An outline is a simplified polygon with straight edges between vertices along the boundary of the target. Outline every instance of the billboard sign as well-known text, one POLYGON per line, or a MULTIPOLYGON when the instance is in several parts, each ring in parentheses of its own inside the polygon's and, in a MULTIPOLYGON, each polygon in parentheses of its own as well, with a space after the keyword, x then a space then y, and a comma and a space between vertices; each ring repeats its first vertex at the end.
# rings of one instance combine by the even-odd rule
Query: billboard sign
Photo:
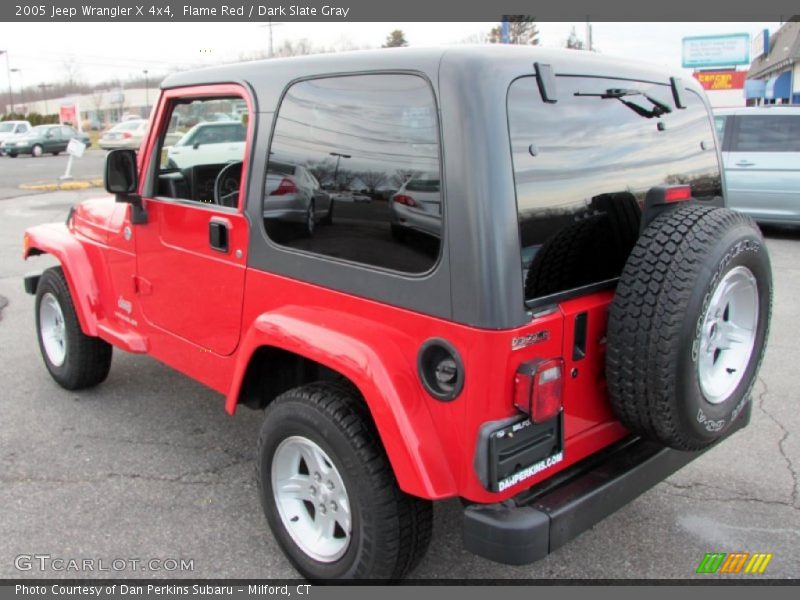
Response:
POLYGON ((750 36, 746 33, 724 35, 684 37, 682 41, 682 66, 686 68, 704 68, 750 64, 750 36))
POLYGON ((769 29, 763 29, 753 37, 750 49, 751 59, 755 59, 762 55, 765 55, 769 53, 769 29))
POLYGON ((701 85, 705 91, 745 89, 744 88, 747 71, 723 70, 725 71, 704 71, 696 72, 692 75, 701 85))

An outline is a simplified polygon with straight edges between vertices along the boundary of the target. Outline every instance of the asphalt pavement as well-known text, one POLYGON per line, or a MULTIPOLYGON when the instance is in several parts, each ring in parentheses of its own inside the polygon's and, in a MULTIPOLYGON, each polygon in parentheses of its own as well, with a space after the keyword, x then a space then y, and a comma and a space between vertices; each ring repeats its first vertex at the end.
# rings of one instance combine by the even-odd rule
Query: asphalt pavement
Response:
MULTIPOLYGON (((48 154, 37 158, 26 155, 20 155, 15 158, 7 156, 0 156, 0 200, 22 196, 42 193, 35 190, 23 190, 18 186, 23 185, 58 182, 60 177, 65 173, 69 156, 65 154, 54 156, 48 154)), ((82 158, 74 158, 71 173, 74 179, 79 180, 102 178, 105 161, 106 151, 98 148, 89 148, 82 158)))
MULTIPOLYGON (((33 298, 23 293, 22 274, 52 264, 52 258, 40 257, 26 263, 20 259, 23 228, 38 223, 63 220, 73 201, 90 196, 91 192, 59 192, 0 200, 0 471, 0 578, 101 576, 136 577, 291 578, 298 576, 278 548, 262 515, 254 482, 254 450, 262 413, 242 408, 233 418, 225 414, 221 396, 149 358, 116 351, 109 379, 97 389, 75 393, 60 389, 47 374, 40 358, 34 329, 33 298), (116 560, 181 559, 193 561, 193 570, 180 572, 141 570, 129 565, 121 571, 87 572, 30 568, 16 557, 36 554, 64 558, 103 560, 106 567, 116 560)), ((800 425, 797 341, 800 337, 800 231, 771 231, 767 239, 775 276, 773 323, 767 354, 754 393, 755 408, 750 426, 540 562, 522 567, 501 566, 464 552, 460 538, 461 504, 456 500, 436 503, 434 542, 414 578, 496 579, 549 578, 696 578, 695 570, 706 552, 768 552, 774 555, 765 575, 748 577, 800 578, 800 485, 800 425)), ((15 158, 14 168, 24 169, 27 163, 64 160, 15 158)), ((1 157, 0 180, 7 187, 7 165, 10 159, 1 157)))

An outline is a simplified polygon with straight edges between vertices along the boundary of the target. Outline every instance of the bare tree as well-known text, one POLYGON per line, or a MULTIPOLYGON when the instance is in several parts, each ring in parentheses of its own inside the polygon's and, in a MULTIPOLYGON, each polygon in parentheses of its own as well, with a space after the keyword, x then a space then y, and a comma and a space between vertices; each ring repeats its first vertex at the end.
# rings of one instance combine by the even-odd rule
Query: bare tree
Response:
POLYGON ((374 193, 377 188, 384 184, 387 180, 386 172, 369 170, 361 172, 358 176, 367 187, 370 193, 374 193))
POLYGON ((398 188, 400 187, 410 179, 419 176, 422 172, 418 170, 406 169, 397 169, 390 179, 391 183, 398 188))
MULTIPOLYGON (((535 18, 528 15, 506 15, 504 20, 508 21, 509 33, 509 43, 513 44, 528 45, 539 45, 539 32, 535 22, 535 18)), ((490 43, 502 43, 502 23, 490 30, 487 41, 490 43)))
POLYGON ((322 186, 333 182, 333 177, 335 170, 335 163, 331 160, 325 160, 318 162, 310 162, 306 163, 306 168, 310 171, 322 186))
POLYGON ((336 180, 335 184, 339 190, 345 190, 350 189, 351 185, 359 176, 358 172, 345 169, 339 168, 338 172, 336 175, 336 180))
POLYGON ((79 91, 80 84, 82 79, 80 66, 77 62, 74 55, 69 55, 62 60, 62 65, 65 81, 68 89, 66 93, 74 93, 79 91))

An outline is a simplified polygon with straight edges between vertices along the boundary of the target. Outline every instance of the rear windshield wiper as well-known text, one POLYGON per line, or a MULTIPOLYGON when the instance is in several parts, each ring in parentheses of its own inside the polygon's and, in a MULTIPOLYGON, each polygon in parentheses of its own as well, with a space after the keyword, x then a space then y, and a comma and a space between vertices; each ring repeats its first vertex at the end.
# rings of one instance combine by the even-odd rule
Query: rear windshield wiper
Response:
POLYGON ((612 98, 618 100, 626 106, 641 116, 647 118, 655 118, 673 111, 669 106, 641 91, 634 89, 611 88, 602 93, 587 93, 575 92, 574 96, 598 97, 602 99, 612 98), (625 100, 623 97, 641 95, 653 105, 653 109, 648 109, 632 102, 625 100))

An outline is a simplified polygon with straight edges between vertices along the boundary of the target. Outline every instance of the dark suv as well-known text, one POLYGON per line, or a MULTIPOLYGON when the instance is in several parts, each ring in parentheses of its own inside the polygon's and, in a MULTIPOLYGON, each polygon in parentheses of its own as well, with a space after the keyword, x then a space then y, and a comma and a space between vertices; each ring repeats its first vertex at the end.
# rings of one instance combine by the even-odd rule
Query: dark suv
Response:
POLYGON ((759 231, 748 218, 726 209, 720 157, 708 104, 699 85, 658 69, 580 52, 511 47, 461 48, 365 52, 229 65, 169 76, 164 82, 148 136, 139 151, 113 150, 106 164, 107 198, 77 204, 66 222, 30 228, 25 234, 25 256, 52 253, 61 265, 25 280, 36 299, 36 321, 45 365, 58 384, 72 391, 102 383, 110 368, 113 347, 151 355, 221 393, 231 414, 241 405, 265 411, 256 460, 258 487, 269 527, 293 564, 309 579, 402 578, 419 562, 432 538, 432 500, 460 497, 464 504, 464 542, 469 551, 515 565, 543 557, 749 422, 750 394, 766 341, 772 293, 770 262, 759 231), (236 116, 248 132, 236 155, 179 165, 168 160, 168 145, 177 123, 221 113, 236 116), (327 214, 325 227, 298 227, 297 219, 274 203, 297 190, 297 181, 273 174, 284 164, 301 166, 326 193, 309 197, 312 215, 327 214))

